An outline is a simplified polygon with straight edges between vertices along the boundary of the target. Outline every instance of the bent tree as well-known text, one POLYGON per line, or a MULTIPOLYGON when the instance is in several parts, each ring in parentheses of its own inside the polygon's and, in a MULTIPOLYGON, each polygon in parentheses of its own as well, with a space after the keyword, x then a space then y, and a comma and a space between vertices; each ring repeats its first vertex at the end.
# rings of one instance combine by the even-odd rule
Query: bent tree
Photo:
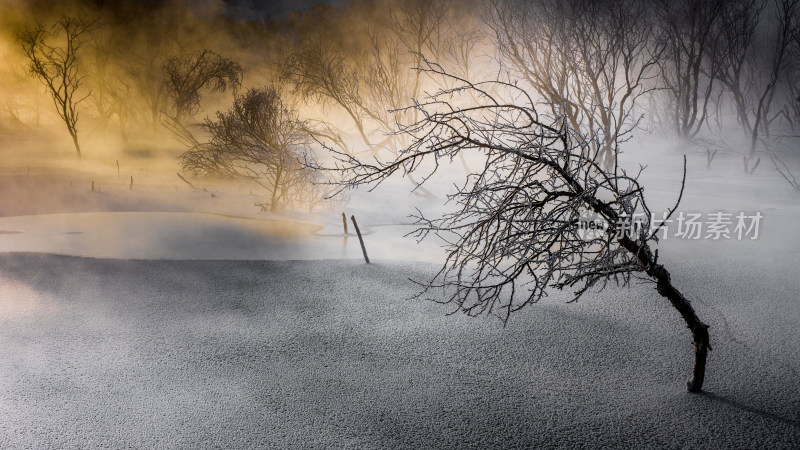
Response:
MULTIPOLYGON (((442 90, 411 106, 422 119, 397 131, 408 136, 411 144, 390 161, 364 161, 328 145, 336 161, 329 169, 343 174, 339 190, 380 183, 392 176, 420 172, 427 181, 446 159, 453 160, 463 153, 483 160, 482 168, 469 174, 448 198, 454 208, 436 218, 418 217, 418 237, 424 238, 433 232, 446 242, 447 255, 443 266, 432 279, 421 284, 420 296, 427 295, 435 301, 450 304, 469 315, 491 314, 507 321, 511 314, 541 299, 551 289, 569 288, 575 292, 575 300, 593 287, 601 289, 611 282, 627 285, 633 276, 654 282, 657 291, 673 305, 692 332, 695 351, 694 369, 687 386, 690 392, 700 392, 704 378, 707 354, 710 349, 708 326, 698 318, 689 300, 673 285, 669 271, 658 260, 656 233, 665 222, 651 224, 652 216, 637 176, 615 165, 610 169, 596 160, 588 138, 569 126, 569 118, 539 115, 533 99, 517 85, 495 81, 476 84, 454 77, 458 83, 453 88, 442 90), (579 224, 590 214, 607 223, 607 231, 593 235, 583 233, 579 224)), ((428 62, 424 70, 448 76, 441 68, 428 62)), ((664 215, 666 221, 677 208, 677 203, 664 215)))

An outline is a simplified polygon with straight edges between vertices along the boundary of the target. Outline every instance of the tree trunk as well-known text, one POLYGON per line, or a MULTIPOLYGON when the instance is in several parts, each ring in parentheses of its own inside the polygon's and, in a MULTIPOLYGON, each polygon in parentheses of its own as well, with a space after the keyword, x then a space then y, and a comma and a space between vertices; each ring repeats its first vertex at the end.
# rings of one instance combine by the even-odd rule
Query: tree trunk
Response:
POLYGON ((278 211, 277 200, 277 189, 273 188, 270 205, 270 213, 274 213, 278 211))
POLYGON ((77 157, 79 161, 80 160, 82 156, 80 147, 77 136, 77 133, 73 132, 73 130, 69 130, 77 153, 77 157))
POLYGON ((280 166, 276 168, 275 180, 272 186, 272 191, 270 207, 270 212, 273 213, 277 212, 279 210, 278 201, 278 191, 280 184, 280 178, 282 174, 282 169, 280 166))
POLYGON ((705 375, 706 361, 708 352, 711 348, 708 330, 709 326, 702 322, 696 314, 689 300, 684 297, 671 283, 670 274, 664 266, 657 263, 657 257, 654 258, 649 246, 645 245, 640 246, 626 235, 619 239, 620 244, 628 251, 636 255, 638 262, 649 276, 657 282, 657 291, 671 302, 681 315, 692 333, 695 350, 694 366, 691 378, 687 381, 687 391, 695 393, 701 391, 705 375))

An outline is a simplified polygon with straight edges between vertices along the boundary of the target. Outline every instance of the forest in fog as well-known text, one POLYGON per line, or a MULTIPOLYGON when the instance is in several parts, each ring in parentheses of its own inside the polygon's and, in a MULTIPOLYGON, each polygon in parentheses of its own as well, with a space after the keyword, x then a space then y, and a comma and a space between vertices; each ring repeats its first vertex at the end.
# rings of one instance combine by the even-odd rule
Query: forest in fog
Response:
POLYGON ((800 0, 11 0, 0 2, 0 233, 0 448, 796 448, 800 439, 800 277, 800 13, 800 0))
MULTIPOLYGON (((2 43, 0 134, 41 135, 90 160, 121 149, 167 149, 184 174, 250 179, 265 189, 263 209, 313 208, 330 193, 323 185, 331 175, 309 169, 309 160, 326 159, 326 146, 349 154, 391 159, 410 143, 397 129, 419 121, 418 110, 404 109, 460 82, 500 81, 522 88, 536 103, 538 113, 562 122, 583 136, 595 159, 611 165, 633 135, 652 135, 674 140, 688 152, 704 154, 709 169, 718 155, 731 153, 741 160, 741 172, 771 171, 798 189, 796 131, 800 124, 800 8, 794 0, 632 1, 410 1, 372 0, 311 4, 293 9, 230 1, 89 1, 61 2, 6 0, 2 3, 2 43)), ((416 192, 427 195, 424 185, 416 192)))

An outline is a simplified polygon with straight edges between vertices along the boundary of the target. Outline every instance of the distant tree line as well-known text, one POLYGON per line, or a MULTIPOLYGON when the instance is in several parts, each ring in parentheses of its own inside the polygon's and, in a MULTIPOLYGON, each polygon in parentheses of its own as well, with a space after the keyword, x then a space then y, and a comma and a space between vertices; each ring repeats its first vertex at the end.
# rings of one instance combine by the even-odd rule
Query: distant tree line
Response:
MULTIPOLYGON (((132 136, 157 136, 165 130, 200 128, 215 133, 202 119, 215 109, 234 108, 243 93, 275 91, 283 108, 299 119, 312 142, 330 142, 352 154, 365 153, 390 157, 408 145, 408 137, 395 132, 399 124, 418 122, 420 111, 404 109, 426 93, 451 87, 454 79, 419 70, 424 60, 433 61, 458 80, 495 79, 511 81, 525 90, 537 104, 581 132, 592 158, 609 168, 615 165, 620 145, 641 129, 674 135, 683 143, 705 151, 709 168, 718 151, 740 152, 744 171, 752 174, 766 154, 786 179, 791 172, 779 150, 796 137, 800 121, 800 23, 797 0, 617 0, 612 2, 584 0, 497 0, 486 2, 364 0, 339 7, 326 5, 268 20, 240 21, 225 14, 224 6, 196 12, 173 4, 81 4, 55 12, 35 7, 8 20, 23 61, 4 75, 4 87, 25 85, 18 75, 23 69, 44 85, 80 156, 80 141, 87 136, 115 134, 124 142, 132 136), (734 129, 742 138, 739 147, 725 140, 734 129)), ((40 122, 40 91, 18 89, 4 101, 3 123, 25 126, 40 122)), ((208 174, 216 166, 200 168, 195 161, 184 169, 208 174)), ((430 194, 409 174, 418 195, 430 194)))

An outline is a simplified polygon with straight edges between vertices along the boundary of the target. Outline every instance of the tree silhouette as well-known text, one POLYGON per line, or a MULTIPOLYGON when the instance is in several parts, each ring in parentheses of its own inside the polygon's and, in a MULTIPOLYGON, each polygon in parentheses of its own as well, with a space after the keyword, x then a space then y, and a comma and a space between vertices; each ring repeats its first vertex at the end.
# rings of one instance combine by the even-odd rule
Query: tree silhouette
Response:
POLYGON ((776 0, 774 10, 769 10, 767 0, 735 0, 730 2, 724 10, 719 25, 719 37, 713 51, 715 76, 724 87, 736 113, 737 120, 749 142, 749 149, 743 159, 745 173, 753 173, 761 159, 757 156, 758 144, 763 136, 769 136, 771 123, 781 114, 774 111, 780 82, 784 77, 790 58, 790 47, 796 26, 798 8, 800 4, 798 0, 776 0), (775 20, 765 31, 759 31, 765 20, 775 20), (770 18, 769 11, 775 14, 770 18))
MULTIPOLYGON (((212 137, 208 142, 199 142, 183 128, 178 128, 191 148, 181 156, 183 169, 196 174, 245 177, 264 187, 270 193, 270 201, 257 206, 276 212, 289 205, 302 203, 311 208, 323 198, 327 192, 313 185, 320 175, 300 163, 300 157, 310 155, 309 136, 303 122, 298 119, 296 113, 287 108, 274 88, 253 89, 236 98, 231 108, 226 112, 217 112, 216 120, 206 119, 202 129, 212 137)), ((173 127, 181 126, 174 121, 173 127)))
POLYGON ((712 95, 715 91, 715 80, 717 69, 711 64, 718 61, 708 53, 713 49, 719 28, 723 9, 726 5, 725 0, 712 0, 701 2, 690 0, 671 1, 667 0, 655 0, 654 4, 660 38, 665 42, 666 48, 658 63, 660 70, 659 78, 669 100, 668 118, 675 133, 683 139, 692 139, 700 132, 713 107, 712 95))
POLYGON ((173 107, 174 119, 181 124, 188 117, 198 112, 200 108, 200 94, 203 89, 207 89, 212 92, 224 92, 230 88, 235 91, 241 86, 242 78, 242 67, 230 59, 208 50, 204 49, 184 56, 175 56, 168 59, 164 65, 166 88, 173 107))
POLYGON ((539 97, 540 103, 554 114, 566 117, 572 129, 582 131, 596 159, 611 167, 616 161, 616 144, 627 139, 641 118, 633 116, 633 108, 638 99, 652 89, 648 82, 655 74, 664 46, 656 40, 654 32, 648 21, 649 8, 646 2, 623 0, 608 2, 590 2, 579 0, 538 0, 534 1, 500 0, 493 4, 488 19, 501 64, 508 67, 515 78, 527 84, 539 97))
MULTIPOLYGON (((398 173, 422 172, 423 181, 432 177, 442 160, 454 160, 462 151, 483 159, 483 166, 467 176, 456 192, 447 196, 454 210, 433 219, 419 214, 417 236, 423 239, 432 233, 444 239, 448 255, 442 269, 429 281, 422 284, 422 295, 453 306, 469 315, 494 314, 507 321, 511 314, 541 299, 551 288, 575 290, 575 300, 592 288, 604 288, 610 281, 626 285, 635 276, 654 281, 657 291, 671 302, 691 329, 695 348, 695 365, 687 390, 698 393, 702 387, 709 344, 708 327, 696 315, 689 300, 673 286, 669 271, 658 262, 658 253, 650 249, 658 240, 657 233, 664 223, 653 221, 637 176, 616 167, 612 171, 596 160, 586 137, 570 126, 569 117, 540 115, 532 98, 515 84, 494 81, 474 84, 454 76, 457 86, 439 91, 409 107, 419 113, 421 120, 398 130, 413 142, 389 162, 361 161, 355 156, 329 147, 337 163, 327 169, 342 173, 341 190, 380 183, 398 173), (605 233, 584 233, 581 225, 589 218, 607 224, 605 233)), ((425 71, 448 76, 439 66, 426 62, 425 71)), ((668 220, 678 203, 663 218, 668 220)))
POLYGON ((93 27, 93 23, 79 18, 63 16, 49 30, 39 24, 31 30, 24 31, 18 34, 17 38, 29 63, 28 67, 31 75, 40 80, 46 87, 51 96, 59 116, 64 122, 73 141, 78 158, 81 159, 81 150, 78 138, 77 124, 79 115, 77 106, 90 95, 79 93, 85 77, 79 69, 79 57, 86 42, 86 37, 93 27))

